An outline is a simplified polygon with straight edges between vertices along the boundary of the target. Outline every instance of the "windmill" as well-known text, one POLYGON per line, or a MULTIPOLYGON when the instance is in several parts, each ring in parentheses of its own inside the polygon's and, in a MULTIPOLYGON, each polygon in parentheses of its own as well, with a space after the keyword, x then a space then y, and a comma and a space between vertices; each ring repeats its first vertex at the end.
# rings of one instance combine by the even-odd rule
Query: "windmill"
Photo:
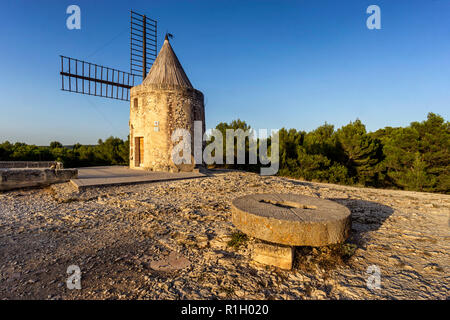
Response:
POLYGON ((68 57, 61 56, 61 72, 62 90, 66 91, 127 101, 131 101, 129 126, 130 168, 154 171, 179 172, 184 171, 193 171, 195 166, 201 166, 203 161, 201 154, 195 146, 191 147, 190 155, 183 154, 188 160, 182 163, 175 162, 172 156, 172 151, 177 143, 171 138, 175 129, 183 129, 193 135, 195 129, 202 138, 205 128, 204 94, 194 88, 188 78, 169 41, 173 36, 167 33, 160 51, 157 56, 157 22, 143 15, 131 11, 130 38, 130 72, 121 71, 111 68, 68 57), (137 78, 142 78, 142 83, 138 83, 137 78))
POLYGON ((157 55, 157 21, 149 18, 145 15, 140 14, 130 10, 130 72, 121 71, 116 69, 61 55, 60 57, 61 69, 60 73, 61 77, 61 89, 65 91, 109 98, 126 101, 130 101, 130 89, 139 83, 139 78, 144 79, 151 67, 157 55))

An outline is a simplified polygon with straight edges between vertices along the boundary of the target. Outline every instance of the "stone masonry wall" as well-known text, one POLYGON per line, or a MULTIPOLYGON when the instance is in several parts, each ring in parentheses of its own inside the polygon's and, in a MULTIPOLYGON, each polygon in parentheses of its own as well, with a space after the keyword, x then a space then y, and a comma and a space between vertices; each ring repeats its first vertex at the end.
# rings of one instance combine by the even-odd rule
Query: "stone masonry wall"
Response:
POLYGON ((54 161, 0 161, 0 168, 52 168, 50 167, 55 168, 62 169, 64 165, 60 162, 54 161))
MULTIPOLYGON (((166 85, 139 85, 131 89, 130 110, 130 168, 137 168, 139 164, 137 164, 135 138, 139 137, 143 137, 144 141, 144 159, 142 168, 155 171, 163 171, 176 172, 180 171, 180 167, 175 166, 172 160, 171 155, 174 144, 171 140, 172 133, 178 128, 183 128, 191 131, 191 150, 193 154, 194 148, 193 140, 194 136, 194 121, 198 120, 203 122, 203 133, 205 129, 204 97, 202 93, 195 89, 166 85), (155 127, 155 121, 159 123, 155 127)), ((182 170, 186 169, 184 166, 182 170)))
POLYGON ((8 190, 27 187, 31 187, 46 186, 55 183, 66 182, 77 177, 78 173, 78 169, 62 169, 40 168, 14 168, 6 169, 2 168, 0 171, 0 191, 8 190))

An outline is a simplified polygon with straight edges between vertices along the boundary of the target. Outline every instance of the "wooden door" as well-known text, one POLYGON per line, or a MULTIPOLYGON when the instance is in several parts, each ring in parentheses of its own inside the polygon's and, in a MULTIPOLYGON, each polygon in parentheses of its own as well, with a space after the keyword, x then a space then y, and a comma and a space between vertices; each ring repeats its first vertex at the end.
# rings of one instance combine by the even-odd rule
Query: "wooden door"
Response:
POLYGON ((144 141, 143 137, 140 137, 139 140, 139 163, 140 165, 143 164, 144 160, 144 141))
POLYGON ((142 163, 143 165, 144 155, 144 148, 143 137, 135 137, 135 166, 139 167, 142 163))

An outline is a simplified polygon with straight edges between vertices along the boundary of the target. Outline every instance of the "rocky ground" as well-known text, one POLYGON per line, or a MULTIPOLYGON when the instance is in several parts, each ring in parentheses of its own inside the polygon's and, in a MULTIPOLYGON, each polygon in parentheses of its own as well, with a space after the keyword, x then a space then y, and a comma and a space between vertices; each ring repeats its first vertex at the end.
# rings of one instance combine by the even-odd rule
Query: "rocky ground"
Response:
POLYGON ((424 193, 358 188, 290 180, 278 177, 263 177, 252 173, 212 171, 209 177, 198 179, 152 184, 97 188, 78 193, 69 183, 56 185, 46 189, 22 190, 0 193, 0 298, 7 299, 276 299, 450 299, 449 259, 450 247, 450 196, 424 193), (251 260, 252 239, 240 238, 230 221, 230 205, 233 198, 247 194, 266 192, 294 193, 338 201, 352 211, 352 236, 343 248, 346 254, 331 254, 329 249, 302 248, 297 250, 296 265, 293 271, 285 271, 257 264, 251 260), (77 265, 81 270, 81 290, 69 290, 66 285, 67 269, 71 265, 77 265), (369 289, 366 284, 369 276, 366 269, 373 264, 380 269, 380 289, 369 289))

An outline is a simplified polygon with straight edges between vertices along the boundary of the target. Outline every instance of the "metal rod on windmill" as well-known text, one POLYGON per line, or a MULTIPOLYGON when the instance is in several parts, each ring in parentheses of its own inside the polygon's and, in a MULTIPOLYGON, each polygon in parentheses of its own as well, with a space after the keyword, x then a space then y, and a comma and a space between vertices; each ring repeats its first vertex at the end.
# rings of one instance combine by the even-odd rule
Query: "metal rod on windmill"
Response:
POLYGON ((142 76, 144 80, 146 76, 146 69, 147 71, 146 64, 146 17, 144 14, 143 19, 143 74, 142 76))
POLYGON ((156 58, 157 50, 157 21, 135 12, 131 10, 130 13, 130 72, 126 72, 77 59, 61 55, 60 57, 61 68, 60 72, 61 78, 61 90, 66 91, 121 100, 129 101, 130 97, 130 89, 136 85, 135 77, 142 77, 142 81, 146 77, 148 69, 152 64, 156 58))
POLYGON ((130 72, 135 75, 145 78, 149 69, 149 68, 156 58, 157 50, 157 22, 154 20, 149 18, 145 15, 139 14, 131 10, 130 37, 130 72))

